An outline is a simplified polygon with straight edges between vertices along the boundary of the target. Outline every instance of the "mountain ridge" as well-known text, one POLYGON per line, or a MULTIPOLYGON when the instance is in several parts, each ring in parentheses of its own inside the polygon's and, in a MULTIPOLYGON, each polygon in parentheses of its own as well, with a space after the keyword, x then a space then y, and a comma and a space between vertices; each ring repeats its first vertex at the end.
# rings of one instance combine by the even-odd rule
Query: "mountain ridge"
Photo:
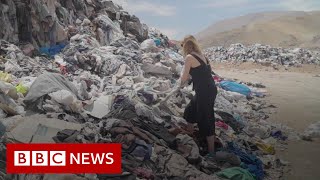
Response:
POLYGON ((253 13, 220 21, 199 32, 196 36, 199 40, 200 44, 205 48, 213 46, 228 46, 234 43, 241 43, 247 45, 256 44, 254 43, 266 44, 274 46, 293 47, 316 48, 320 48, 320 11, 311 11, 307 12, 301 11, 280 11, 278 12, 271 12, 253 13))

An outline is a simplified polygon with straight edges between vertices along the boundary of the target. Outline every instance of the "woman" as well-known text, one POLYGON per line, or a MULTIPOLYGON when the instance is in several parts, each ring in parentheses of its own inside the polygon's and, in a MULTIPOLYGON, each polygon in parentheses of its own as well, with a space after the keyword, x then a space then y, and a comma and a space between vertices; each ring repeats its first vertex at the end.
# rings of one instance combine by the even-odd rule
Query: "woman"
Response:
POLYGON ((211 67, 208 61, 203 54, 196 40, 193 36, 190 35, 185 37, 181 45, 183 49, 183 54, 185 58, 185 64, 183 72, 181 76, 181 87, 183 87, 188 81, 191 74, 193 85, 195 91, 196 105, 196 120, 198 124, 200 134, 207 139, 209 155, 215 156, 214 149, 214 136, 215 126, 214 111, 213 111, 215 99, 217 94, 217 89, 211 73, 212 72, 211 67))

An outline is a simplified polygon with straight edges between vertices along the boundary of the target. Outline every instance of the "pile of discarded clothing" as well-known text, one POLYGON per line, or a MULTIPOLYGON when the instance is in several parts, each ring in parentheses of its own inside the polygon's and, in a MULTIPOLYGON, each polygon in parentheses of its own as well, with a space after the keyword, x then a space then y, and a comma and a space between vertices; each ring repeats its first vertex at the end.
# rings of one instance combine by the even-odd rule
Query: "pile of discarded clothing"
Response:
POLYGON ((155 29, 142 24, 137 17, 130 15, 119 6, 110 1, 91 0, 43 1, 38 0, 32 1, 1 1, 1 21, 10 21, 7 28, 1 29, 0 52, 0 154, 5 155, 5 144, 10 142, 21 143, 122 143, 122 160, 123 174, 113 176, 100 174, 54 175, 8 175, 5 170, 6 156, 0 156, 0 177, 6 179, 174 179, 216 179, 223 178, 232 179, 236 178, 249 179, 278 179, 281 175, 285 163, 275 156, 276 147, 284 147, 286 139, 291 137, 288 130, 282 126, 266 121, 274 108, 262 99, 267 93, 264 86, 258 83, 239 82, 221 77, 213 77, 219 88, 215 106, 216 145, 218 161, 211 161, 203 156, 207 153, 207 144, 196 127, 194 134, 189 131, 185 110, 192 102, 194 93, 191 86, 181 89, 176 88, 184 63, 183 58, 165 35, 155 29), (18 40, 11 36, 12 31, 18 33, 18 40), (60 25, 67 36, 60 36, 60 25))
POLYGON ((110 45, 111 42, 124 37, 131 37, 141 43, 150 37, 154 40, 157 46, 167 47, 173 45, 166 35, 153 28, 149 28, 147 25, 140 22, 139 18, 124 11, 122 7, 110 1, 98 0, 61 0, 5 0, 0 2, 0 23, 4 25, 0 30, 0 39, 2 39, 20 46, 24 54, 28 55, 41 54, 45 54, 51 57, 60 52, 67 45, 70 40, 76 41, 80 38, 84 38, 88 41, 87 37, 81 36, 71 39, 75 34, 85 34, 92 35, 96 42, 86 42, 93 43, 99 42, 100 46, 110 45))
POLYGON ((320 52, 316 51, 306 50, 308 49, 296 48, 292 49, 288 48, 272 47, 268 45, 255 44, 247 47, 241 44, 231 44, 230 47, 212 47, 205 50, 205 54, 209 57, 208 58, 215 62, 226 62, 230 61, 235 62, 253 62, 258 63, 264 65, 277 65, 294 66, 298 66, 302 64, 315 64, 320 65, 320 52))

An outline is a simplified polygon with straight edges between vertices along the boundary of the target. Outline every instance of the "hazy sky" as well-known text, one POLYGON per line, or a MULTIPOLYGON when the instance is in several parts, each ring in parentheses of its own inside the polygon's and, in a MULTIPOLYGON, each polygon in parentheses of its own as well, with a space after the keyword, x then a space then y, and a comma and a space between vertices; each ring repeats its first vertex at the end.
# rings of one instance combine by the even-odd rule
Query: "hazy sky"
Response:
POLYGON ((171 38, 179 39, 188 34, 194 34, 204 29, 215 22, 227 18, 235 17, 251 13, 267 11, 305 11, 320 10, 320 0, 115 0, 113 1, 120 4, 131 14, 135 14, 143 22, 152 27, 155 27, 171 38))

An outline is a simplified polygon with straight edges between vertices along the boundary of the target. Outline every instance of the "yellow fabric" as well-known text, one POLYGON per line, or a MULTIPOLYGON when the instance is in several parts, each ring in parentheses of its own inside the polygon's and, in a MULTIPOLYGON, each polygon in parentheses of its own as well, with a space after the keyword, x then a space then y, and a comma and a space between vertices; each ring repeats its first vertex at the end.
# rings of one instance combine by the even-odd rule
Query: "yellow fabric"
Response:
POLYGON ((275 150, 274 147, 268 144, 266 144, 262 142, 256 142, 256 145, 259 149, 260 150, 264 152, 264 153, 271 154, 271 155, 275 154, 275 150))
POLYGON ((16 87, 17 92, 18 92, 24 95, 28 92, 28 88, 24 86, 21 84, 20 84, 17 86, 16 87))
POLYGON ((10 83, 11 81, 12 83, 12 78, 11 74, 10 74, 0 71, 0 80, 6 82, 10 83))

